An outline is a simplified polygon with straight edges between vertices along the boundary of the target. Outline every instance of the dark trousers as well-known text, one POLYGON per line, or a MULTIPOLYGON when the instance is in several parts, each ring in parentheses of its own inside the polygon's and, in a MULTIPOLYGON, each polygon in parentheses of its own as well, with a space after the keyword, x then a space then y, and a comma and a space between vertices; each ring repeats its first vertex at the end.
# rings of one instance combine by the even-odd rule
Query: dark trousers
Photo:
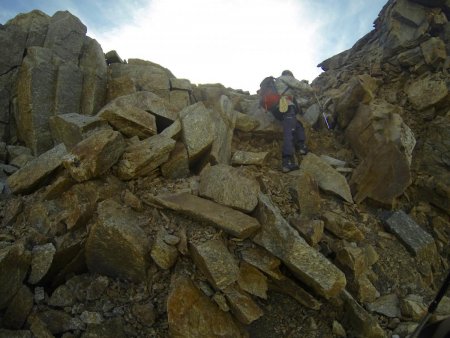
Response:
POLYGON ((283 135, 283 139, 282 156, 284 157, 293 156, 295 152, 295 148, 298 148, 305 143, 305 133, 303 125, 297 120, 296 115, 296 111, 295 107, 290 105, 287 112, 282 114, 283 118, 282 119, 283 135))

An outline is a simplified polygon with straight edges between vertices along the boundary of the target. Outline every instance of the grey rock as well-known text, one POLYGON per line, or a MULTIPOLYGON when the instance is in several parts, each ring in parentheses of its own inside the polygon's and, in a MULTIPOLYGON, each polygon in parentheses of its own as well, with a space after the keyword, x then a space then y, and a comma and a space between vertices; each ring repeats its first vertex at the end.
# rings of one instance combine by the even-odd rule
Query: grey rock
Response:
POLYGON ((113 200, 105 200, 98 205, 98 219, 91 229, 86 244, 85 252, 87 266, 91 272, 95 272, 109 276, 129 279, 136 282, 140 282, 144 280, 146 275, 147 260, 147 256, 149 245, 145 232, 137 225, 139 222, 137 215, 132 211, 123 207, 113 200))
POLYGON ((395 294, 389 294, 379 298, 374 302, 369 304, 368 307, 369 310, 391 318, 397 318, 401 316, 400 309, 399 297, 395 294))
POLYGON ((74 63, 78 63, 78 58, 82 49, 83 43, 87 30, 86 26, 76 17, 67 11, 58 11, 51 17, 44 45, 47 48, 54 50, 57 55, 65 61, 69 61, 74 63))
POLYGON ((229 304, 230 310, 237 319, 242 323, 247 325, 250 324, 258 319, 263 316, 264 312, 248 294, 233 285, 229 285, 224 291, 225 296, 229 304))
POLYGON ((253 237, 253 241, 266 249, 281 260, 294 274, 300 280, 322 296, 328 298, 337 296, 345 286, 346 279, 343 273, 318 252, 307 244, 305 240, 293 229, 281 215, 279 210, 267 196, 260 194, 259 199, 259 204, 256 210, 257 217, 261 224, 261 230, 253 237), (301 258, 307 256, 308 260, 301 258))
POLYGON ((138 136, 141 140, 157 134, 157 129, 155 116, 140 108, 133 106, 124 107, 118 106, 111 106, 110 108, 102 109, 98 116, 105 120, 117 130, 128 137, 138 136))
POLYGON ((190 243, 190 251, 195 263, 205 275, 213 286, 218 289, 223 290, 233 283, 237 281, 239 274, 239 270, 237 262, 221 240, 209 240, 202 243, 190 243))
POLYGON ((171 268, 175 264, 178 257, 178 251, 176 247, 172 245, 167 244, 164 240, 167 234, 164 228, 163 228, 158 231, 155 241, 152 246, 150 254, 155 263, 161 268, 166 270, 171 268))
POLYGON ((63 143, 59 145, 44 153, 30 162, 24 167, 20 169, 12 175, 8 177, 7 181, 8 185, 12 192, 17 194, 22 193, 27 193, 31 192, 41 184, 57 169, 62 165, 62 159, 68 153, 63 143))
POLYGON ((209 111, 201 101, 196 104, 189 106, 182 110, 179 114, 182 127, 182 133, 183 141, 187 149, 190 163, 193 163, 207 154, 213 144, 214 138, 213 120, 212 119, 210 109, 209 111))
POLYGON ((393 232, 406 248, 412 254, 422 261, 431 263, 435 267, 439 267, 437 249, 433 237, 419 226, 412 218, 403 211, 400 210, 393 213, 385 222, 385 224, 391 232, 393 232))
POLYGON ((80 67, 83 74, 82 94, 80 103, 81 107, 81 113, 84 115, 94 115, 104 106, 106 98, 107 76, 107 65, 105 61, 105 57, 102 49, 100 45, 97 41, 86 36, 83 43, 82 53, 80 56, 80 67))
POLYGON ((344 176, 338 172, 318 156, 310 152, 303 159, 300 166, 301 171, 310 175, 318 184, 321 189, 335 194, 341 197, 349 203, 353 203, 353 201, 349 186, 344 176))
POLYGON ((432 75, 429 75, 422 78, 417 79, 408 85, 405 89, 408 96, 408 100, 411 102, 415 109, 420 111, 430 107, 443 101, 448 95, 449 91, 444 80, 432 75))
POLYGON ((56 289, 51 296, 48 302, 48 306, 49 305, 57 307, 69 307, 75 304, 75 297, 71 289, 67 286, 63 284, 57 288, 56 289))
POLYGON ((169 155, 174 148, 176 143, 173 139, 160 135, 156 135, 131 145, 126 148, 124 153, 117 165, 117 173, 119 178, 123 180, 128 180, 139 177, 145 176, 150 174, 169 159, 169 155))
POLYGON ((231 164, 239 166, 240 165, 254 165, 261 166, 264 164, 268 154, 268 152, 251 152, 239 150, 233 153, 231 160, 231 164))
POLYGON ((236 324, 230 313, 224 312, 199 290, 188 277, 178 276, 172 279, 170 291, 167 301, 167 312, 170 336, 181 338, 210 337, 217 336, 243 338, 249 336, 246 332, 236 324))
POLYGON ((0 275, 0 309, 5 309, 18 290, 20 289, 28 271, 31 258, 31 256, 28 251, 27 252, 22 244, 14 244, 16 245, 11 245, 4 248, 0 249, 0 271, 3 271, 0 275))
POLYGON ((243 239, 249 237, 260 228, 259 222, 254 218, 237 210, 221 205, 209 200, 192 195, 188 193, 179 193, 175 194, 171 194, 146 197, 148 201, 182 213, 192 217, 197 220, 204 221, 214 226, 235 237, 243 239))
POLYGON ((126 144, 121 134, 116 131, 106 129, 94 132, 88 137, 80 142, 74 147, 70 151, 63 159, 63 164, 73 178, 78 182, 82 182, 94 178, 99 177, 112 167, 119 159, 125 150, 126 144))
POLYGON ((231 150, 232 142, 236 120, 236 112, 233 108, 233 104, 227 96, 222 95, 212 115, 214 126, 214 139, 211 150, 211 155, 215 162, 221 164, 229 164, 231 157, 231 150))
POLYGON ((75 113, 70 113, 68 114, 60 114, 50 118, 49 121, 53 138, 56 143, 64 143, 67 148, 70 149, 87 137, 92 132, 96 129, 105 129, 109 128, 106 121, 102 120, 97 117, 83 115, 75 113))
POLYGON ((33 306, 33 294, 27 286, 22 285, 11 301, 3 316, 2 325, 3 327, 17 330, 22 328, 33 306))
POLYGON ((48 243, 43 245, 35 246, 32 251, 31 267, 31 271, 27 281, 31 284, 35 284, 39 283, 49 270, 53 261, 56 250, 52 243, 48 243))
POLYGON ((200 174, 199 195, 212 200, 220 204, 246 212, 250 212, 254 210, 258 202, 258 195, 260 192, 260 188, 258 182, 254 179, 246 177, 237 169, 225 164, 218 164, 204 169, 200 174))
POLYGON ((383 338, 387 337, 386 333, 383 330, 379 325, 374 317, 371 315, 359 304, 356 301, 348 292, 344 290, 341 294, 341 297, 344 302, 344 311, 345 319, 348 320, 353 330, 358 336, 370 338, 383 338))
POLYGON ((15 115, 17 125, 17 129, 22 141, 32 150, 34 155, 38 155, 45 152, 53 147, 53 142, 48 125, 50 116, 54 116, 55 86, 57 75, 57 67, 54 60, 55 57, 51 49, 39 47, 31 47, 27 49, 27 54, 24 59, 20 68, 17 82, 18 92, 18 110, 15 115))

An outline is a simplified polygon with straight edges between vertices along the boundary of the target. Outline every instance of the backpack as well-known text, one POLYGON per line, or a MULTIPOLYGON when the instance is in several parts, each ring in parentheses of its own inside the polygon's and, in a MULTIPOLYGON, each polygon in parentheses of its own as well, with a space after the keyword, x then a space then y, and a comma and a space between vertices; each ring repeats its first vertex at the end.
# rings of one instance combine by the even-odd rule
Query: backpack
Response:
POLYGON ((267 111, 272 111, 278 105, 281 95, 277 92, 275 84, 275 79, 272 75, 264 79, 260 84, 260 88, 258 92, 259 96, 259 106, 263 108, 267 111))

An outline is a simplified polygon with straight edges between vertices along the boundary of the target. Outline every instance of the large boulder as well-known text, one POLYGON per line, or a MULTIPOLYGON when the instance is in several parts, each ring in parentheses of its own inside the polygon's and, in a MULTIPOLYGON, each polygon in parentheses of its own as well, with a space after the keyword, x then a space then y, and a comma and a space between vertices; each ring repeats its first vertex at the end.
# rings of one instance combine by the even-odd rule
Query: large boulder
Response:
POLYGON ((63 158, 67 153, 66 147, 62 144, 59 145, 46 152, 28 163, 25 166, 7 178, 7 184, 13 193, 27 193, 31 192, 45 182, 58 168, 62 166, 63 158))
POLYGON ((143 282, 146 277, 146 270, 148 263, 148 255, 149 245, 146 234, 139 226, 139 219, 136 213, 125 207, 110 199, 102 202, 98 205, 98 219, 90 230, 86 245, 85 253, 87 266, 91 272, 103 274, 113 277, 129 279, 136 282, 143 282))
POLYGON ((208 167, 203 170, 200 175, 199 194, 200 196, 211 199, 220 204, 234 208, 246 212, 252 212, 258 203, 258 197, 260 190, 259 184, 256 180, 246 177, 237 169, 227 165, 219 164, 214 166, 208 167))
POLYGON ((110 128, 106 121, 94 116, 88 116, 75 113, 71 113, 67 114, 62 114, 51 117, 49 121, 52 134, 55 143, 64 143, 67 148, 70 149, 87 137, 94 131, 97 129, 106 129, 110 128))
POLYGON ((125 142, 121 134, 116 131, 105 129, 94 133, 79 143, 64 157, 63 162, 65 167, 76 181, 80 182, 88 180, 92 178, 98 177, 103 174, 117 162, 125 150, 125 142))
POLYGON ((179 114, 182 127, 182 137, 187 149, 190 163, 194 163, 210 151, 214 140, 214 134, 213 121, 211 115, 211 111, 204 106, 203 102, 199 102, 190 106, 189 106, 182 110, 179 114))
POLYGON ((204 274, 208 279, 209 282, 217 289, 223 290, 238 280, 239 272, 239 268, 236 260, 221 240, 209 240, 201 243, 190 243, 190 253, 196 265, 204 274))
POLYGON ((105 120, 117 130, 128 137, 138 136, 141 140, 157 134, 157 129, 155 116, 142 109, 134 106, 123 107, 114 105, 109 108, 103 109, 98 116, 105 120))
MULTIPOLYGON (((109 75, 112 83, 113 81, 126 79, 131 80, 134 86, 129 88, 133 93, 137 89, 154 93, 160 97, 165 99, 169 99, 170 79, 174 77, 172 73, 167 69, 155 63, 148 61, 137 59, 128 59, 128 64, 118 63, 114 63, 110 65, 109 75)), ((114 99, 114 93, 109 92, 110 99, 114 99)), ((126 94, 133 94, 130 92, 126 94)))
POLYGON ((167 102, 163 99, 154 93, 147 91, 139 91, 126 95, 120 96, 111 101, 100 110, 96 115, 102 115, 104 110, 109 109, 114 106, 125 107, 133 106, 151 113, 166 122, 173 123, 178 117, 176 113, 169 109, 167 102))
POLYGON ((216 106, 212 115, 214 123, 214 132, 215 138, 212 145, 211 154, 212 157, 216 163, 229 164, 231 157, 231 147, 236 121, 237 113, 233 108, 233 104, 227 96, 223 95, 216 106))
POLYGON ((261 224, 261 230, 253 237, 253 241, 264 248, 282 261, 293 273, 298 279, 308 286, 318 294, 326 298, 336 297, 343 290, 346 284, 346 279, 344 274, 321 254, 311 247, 306 242, 298 233, 282 216, 279 210, 267 196, 260 194, 258 207, 256 211, 257 217, 261 224))
POLYGON ((408 96, 408 100, 410 101, 414 108, 420 111, 431 107, 441 102, 448 96, 449 92, 446 83, 446 79, 442 78, 437 75, 428 75, 418 79, 411 82, 405 89, 408 96))
POLYGON ((411 130, 403 121, 400 115, 401 109, 381 100, 375 100, 369 105, 361 105, 355 117, 346 130, 346 137, 356 154, 362 161, 353 173, 350 184, 354 192, 355 201, 359 203, 367 197, 385 204, 392 204, 395 198, 402 194, 411 182, 410 166, 412 159, 412 152, 416 143, 414 136, 411 130), (395 184, 385 184, 388 182, 395 182, 395 184))
POLYGON ((218 306, 208 299, 208 297, 201 292, 188 277, 175 275, 172 279, 169 296, 167 302, 167 308, 169 331, 172 337, 177 338, 217 337, 241 338, 249 336, 233 319, 230 313, 222 311, 218 306))
POLYGON ((349 186, 345 177, 336 170, 324 160, 313 153, 308 153, 302 161, 300 167, 301 172, 307 174, 314 179, 322 190, 336 194, 348 202, 353 204, 353 201, 349 186))
POLYGON ((149 175, 159 168, 164 163, 168 160, 171 152, 175 147, 176 142, 172 139, 159 134, 138 142, 127 147, 117 166, 117 171, 118 177, 124 180, 128 180, 139 177, 149 175))

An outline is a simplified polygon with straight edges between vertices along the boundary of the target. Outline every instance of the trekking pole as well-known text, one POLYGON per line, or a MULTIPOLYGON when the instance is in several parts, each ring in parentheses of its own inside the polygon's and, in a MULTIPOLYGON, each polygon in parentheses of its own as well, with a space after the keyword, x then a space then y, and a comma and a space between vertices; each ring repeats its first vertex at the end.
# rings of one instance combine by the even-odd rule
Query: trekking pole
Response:
POLYGON ((438 305, 442 299, 450 285, 450 270, 435 298, 430 304, 428 308, 427 313, 416 328, 410 337, 411 338, 417 338, 421 331, 437 308, 438 305))
POLYGON ((319 106, 319 108, 326 123, 328 129, 330 129, 330 125, 329 124, 323 108, 319 101, 319 100, 315 92, 314 91, 314 95, 319 106))

